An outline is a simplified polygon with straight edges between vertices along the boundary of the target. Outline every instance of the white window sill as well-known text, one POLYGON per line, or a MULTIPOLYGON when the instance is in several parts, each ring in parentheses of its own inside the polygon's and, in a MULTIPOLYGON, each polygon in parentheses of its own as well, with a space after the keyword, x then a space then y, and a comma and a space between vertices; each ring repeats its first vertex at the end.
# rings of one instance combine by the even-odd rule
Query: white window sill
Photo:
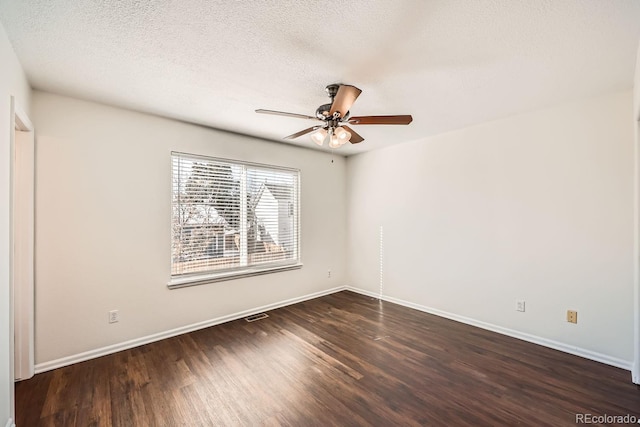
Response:
POLYGON ((249 268, 238 271, 233 271, 221 273, 205 274, 197 274, 172 278, 167 285, 169 289, 175 289, 206 284, 211 283, 236 279, 278 272, 299 269, 304 265, 301 262, 296 264, 292 264, 260 268, 249 268))

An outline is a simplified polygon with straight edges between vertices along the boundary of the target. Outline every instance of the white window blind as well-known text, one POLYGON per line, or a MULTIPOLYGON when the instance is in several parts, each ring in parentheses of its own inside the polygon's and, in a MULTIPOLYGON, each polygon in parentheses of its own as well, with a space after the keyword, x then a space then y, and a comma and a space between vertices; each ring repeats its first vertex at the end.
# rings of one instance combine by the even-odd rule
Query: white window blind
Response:
POLYGON ((172 152, 172 258, 170 287, 177 287, 247 275, 260 274, 300 266, 299 243, 299 171, 295 170, 172 152))

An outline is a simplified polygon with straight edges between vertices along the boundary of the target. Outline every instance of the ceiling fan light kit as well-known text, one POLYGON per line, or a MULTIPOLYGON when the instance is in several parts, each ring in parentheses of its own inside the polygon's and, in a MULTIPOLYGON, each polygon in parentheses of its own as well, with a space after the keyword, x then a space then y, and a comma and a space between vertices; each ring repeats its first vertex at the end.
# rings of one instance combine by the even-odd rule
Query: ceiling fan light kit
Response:
POLYGON ((334 134, 340 146, 343 145, 349 141, 351 137, 351 133, 347 131, 342 127, 339 127, 334 130, 334 134))
POLYGON ((328 133, 324 128, 321 128, 311 134, 311 137, 312 141, 316 143, 317 145, 322 146, 326 137, 328 133))
POLYGON ((258 109, 256 113, 277 115, 322 121, 323 124, 311 127, 285 137, 285 139, 293 139, 311 133, 310 137, 313 142, 320 146, 327 142, 329 147, 333 149, 340 147, 348 142, 355 144, 365 140, 347 125, 374 124, 399 125, 407 125, 412 122, 412 115, 368 116, 350 117, 350 109, 362 91, 355 86, 339 84, 329 84, 325 89, 332 103, 322 105, 316 109, 315 117, 307 115, 270 110, 258 109))

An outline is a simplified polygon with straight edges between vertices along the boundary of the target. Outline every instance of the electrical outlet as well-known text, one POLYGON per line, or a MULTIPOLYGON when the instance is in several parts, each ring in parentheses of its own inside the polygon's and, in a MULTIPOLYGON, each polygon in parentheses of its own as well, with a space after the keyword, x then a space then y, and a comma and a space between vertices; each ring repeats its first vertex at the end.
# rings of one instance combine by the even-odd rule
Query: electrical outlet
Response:
POLYGON ((108 319, 109 323, 115 323, 119 321, 119 314, 118 310, 112 310, 108 312, 108 319))
POLYGON ((525 312, 525 301, 523 300, 517 300, 516 303, 516 311, 521 312, 525 312))
POLYGON ((577 324, 577 311, 569 310, 567 312, 567 322, 577 324))
POLYGON ((327 277, 330 278, 331 278, 331 270, 328 270, 328 274, 327 277))

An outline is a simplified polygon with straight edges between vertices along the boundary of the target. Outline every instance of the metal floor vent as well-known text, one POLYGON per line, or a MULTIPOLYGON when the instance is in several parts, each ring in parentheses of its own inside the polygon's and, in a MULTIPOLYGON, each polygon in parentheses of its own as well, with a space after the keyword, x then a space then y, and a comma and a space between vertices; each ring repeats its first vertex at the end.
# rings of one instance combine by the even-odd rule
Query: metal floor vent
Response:
POLYGON ((253 322, 255 321, 264 319, 269 317, 268 314, 264 313, 259 313, 247 317, 244 319, 248 322, 253 322))

